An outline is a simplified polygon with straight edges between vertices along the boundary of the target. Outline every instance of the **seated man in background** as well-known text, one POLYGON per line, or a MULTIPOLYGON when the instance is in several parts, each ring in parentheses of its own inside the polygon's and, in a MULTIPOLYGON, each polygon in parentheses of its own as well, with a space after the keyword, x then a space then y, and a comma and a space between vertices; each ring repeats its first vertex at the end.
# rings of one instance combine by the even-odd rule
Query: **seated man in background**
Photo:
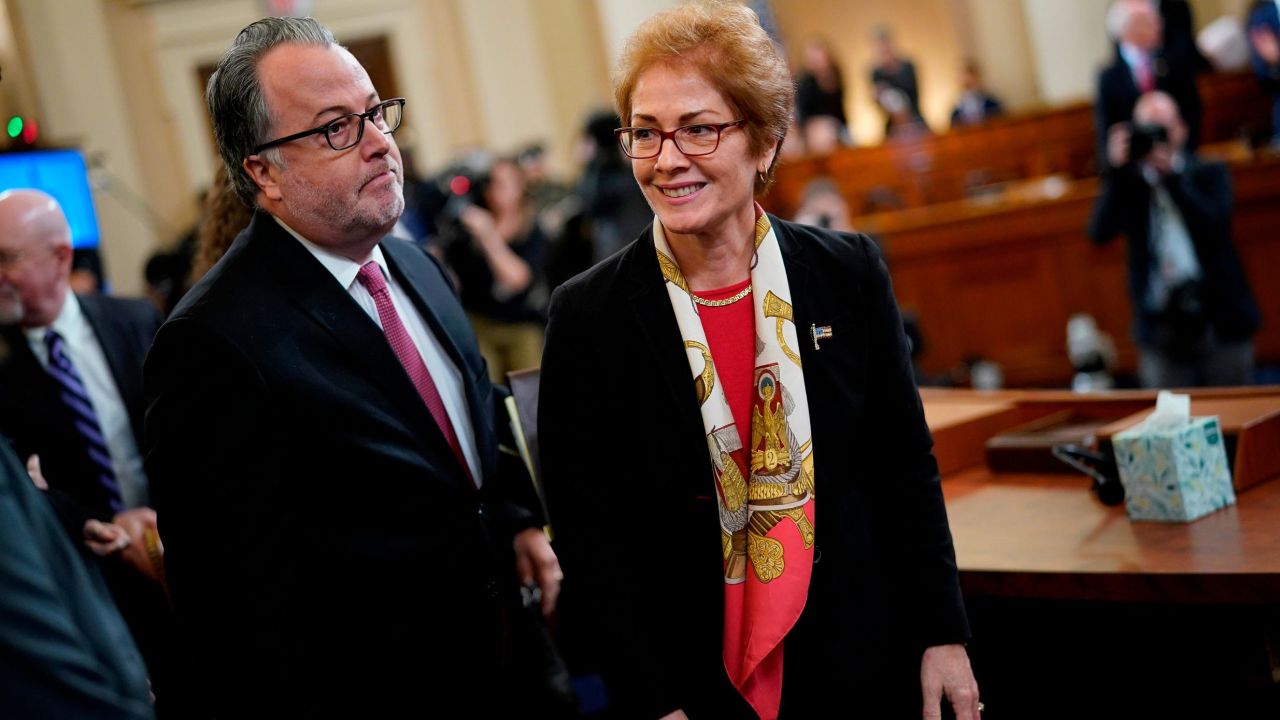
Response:
POLYGON ((129 540, 103 560, 102 568, 114 597, 152 671, 163 713, 170 696, 168 612, 158 565, 160 546, 140 452, 143 417, 142 368, 144 357, 160 324, 160 316, 146 301, 74 294, 69 286, 73 256, 70 226, 55 199, 36 190, 14 190, 0 194, 0 434, 10 438, 22 459, 37 455, 64 523, 77 543, 85 534, 86 520, 110 523, 126 529, 129 540))
POLYGON ((990 119, 1004 114, 1004 109, 998 99, 987 91, 983 84, 980 68, 974 60, 968 60, 965 65, 963 79, 963 92, 955 107, 951 116, 951 128, 955 128, 970 125, 980 124, 990 119))
POLYGON ((1117 234, 1126 235, 1134 334, 1140 353, 1139 373, 1143 386, 1156 388, 1248 384, 1253 368, 1253 335, 1259 324, 1259 313, 1249 289, 1231 234, 1232 194, 1228 169, 1223 164, 1202 161, 1186 148, 1187 129, 1171 96, 1161 92, 1143 94, 1134 110, 1134 124, 1113 126, 1108 136, 1107 157, 1109 165, 1088 231, 1095 242, 1106 243, 1117 234))

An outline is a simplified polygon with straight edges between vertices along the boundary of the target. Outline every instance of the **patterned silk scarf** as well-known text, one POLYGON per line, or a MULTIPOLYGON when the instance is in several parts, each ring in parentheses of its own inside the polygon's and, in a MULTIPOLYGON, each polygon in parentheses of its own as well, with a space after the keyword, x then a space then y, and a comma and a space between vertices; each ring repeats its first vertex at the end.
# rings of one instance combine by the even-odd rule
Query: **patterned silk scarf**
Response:
POLYGON ((814 480, 810 418, 791 301, 791 295, 778 241, 767 216, 757 208, 756 261, 751 271, 751 293, 743 302, 753 303, 756 352, 751 417, 751 448, 743 448, 690 291, 667 242, 661 223, 654 219, 654 239, 667 290, 684 342, 702 417, 717 493, 724 565, 725 603, 723 659, 730 680, 763 720, 770 720, 778 716, 782 690, 784 637, 795 624, 805 605, 812 570, 814 539, 814 480))

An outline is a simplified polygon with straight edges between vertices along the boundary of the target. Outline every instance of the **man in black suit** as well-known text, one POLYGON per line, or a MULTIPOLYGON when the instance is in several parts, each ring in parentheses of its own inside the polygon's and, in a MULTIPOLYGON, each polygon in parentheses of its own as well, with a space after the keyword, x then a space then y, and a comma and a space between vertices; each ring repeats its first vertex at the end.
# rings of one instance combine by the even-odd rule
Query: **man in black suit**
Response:
POLYGON ((0 433, 10 437, 20 457, 38 456, 57 508, 74 541, 81 543, 87 519, 114 524, 125 531, 129 538, 101 562, 115 598, 151 668, 163 710, 174 700, 169 657, 168 609, 153 556, 160 551, 154 511, 149 506, 149 487, 140 452, 144 405, 142 386, 142 362, 161 320, 155 309, 144 301, 92 295, 76 296, 69 288, 72 260, 71 229, 55 199, 36 190, 13 190, 0 195, 0 433))
POLYGON ((1089 233, 1097 243, 1109 242, 1117 233, 1126 235, 1134 334, 1140 350, 1140 378, 1147 387, 1185 387, 1197 385, 1237 385, 1249 383, 1253 364, 1252 338, 1260 319, 1231 236, 1232 195, 1229 172, 1223 164, 1201 161, 1185 147, 1187 131, 1172 97, 1154 91, 1140 98, 1134 111, 1135 121, 1161 129, 1168 139, 1137 138, 1123 125, 1111 129, 1107 155, 1110 168, 1091 218, 1089 233))
POLYGON ((1112 4, 1107 17, 1107 29, 1118 50, 1113 63, 1099 73, 1097 98, 1095 109, 1095 128, 1100 161, 1105 159, 1108 133, 1113 126, 1127 122, 1132 118, 1134 105, 1140 95, 1155 90, 1163 91, 1175 100, 1188 129, 1187 146, 1194 149, 1198 145, 1202 110, 1195 78, 1194 60, 1183 48, 1175 48, 1164 42, 1164 31, 1160 14, 1149 0, 1118 0, 1112 4))
POLYGON ((381 99, 360 64, 314 19, 268 18, 243 29, 209 81, 207 99, 219 148, 239 197, 258 211, 225 256, 185 297, 162 328, 147 362, 147 463, 160 513, 172 599, 218 716, 392 717, 466 705, 469 716, 489 716, 505 701, 520 613, 515 567, 542 587, 544 603, 553 603, 560 570, 541 527, 530 481, 518 456, 500 449, 501 406, 467 321, 440 266, 411 244, 386 238, 403 210, 401 157, 393 137, 405 101, 381 99))

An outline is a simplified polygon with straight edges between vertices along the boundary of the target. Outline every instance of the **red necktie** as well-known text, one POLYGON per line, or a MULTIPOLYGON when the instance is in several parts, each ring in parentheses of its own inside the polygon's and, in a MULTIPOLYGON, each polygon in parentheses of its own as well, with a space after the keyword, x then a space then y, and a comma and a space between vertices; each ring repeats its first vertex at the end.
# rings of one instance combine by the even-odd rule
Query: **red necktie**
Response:
POLYGON ((367 289, 374 300, 384 333, 390 345, 451 448, 457 460, 470 480, 474 480, 444 403, 426 366, 395 310, 383 273, 375 261, 370 261, 361 267, 357 276, 358 281, 367 289))
POLYGON ((1154 75, 1152 71, 1152 61, 1149 56, 1143 55, 1138 63, 1137 75, 1139 90, 1144 94, 1150 92, 1155 89, 1154 75))

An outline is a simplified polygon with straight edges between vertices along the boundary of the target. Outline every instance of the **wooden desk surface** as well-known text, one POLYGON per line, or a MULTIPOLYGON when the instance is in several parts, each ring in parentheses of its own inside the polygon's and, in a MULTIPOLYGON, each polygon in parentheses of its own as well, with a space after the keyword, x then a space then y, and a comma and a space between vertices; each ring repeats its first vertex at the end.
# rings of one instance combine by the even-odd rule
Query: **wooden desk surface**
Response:
POLYGON ((1189 524, 1129 521, 1123 507, 1105 508, 1089 490, 1089 480, 1080 475, 993 475, 981 466, 946 476, 942 485, 966 595, 1138 601, 1280 603, 1280 482, 1267 482, 1239 494, 1236 505, 1189 524))
MULTIPOLYGON (((1103 507, 1090 490, 1090 480, 1079 474, 993 474, 983 465, 980 455, 951 449, 948 431, 981 425, 970 418, 983 409, 1003 409, 1014 405, 1027 419, 1067 407, 1078 413, 1114 417, 1154 405, 1154 391, 1125 391, 1082 395, 1055 391, 977 391, 926 389, 922 393, 928 418, 938 440, 935 451, 953 470, 944 469, 943 488, 965 594, 990 597, 1167 602, 1280 603, 1280 481, 1265 482, 1238 494, 1236 505, 1188 524, 1129 521, 1123 507, 1103 507)), ((1273 404, 1280 386, 1244 388, 1209 388, 1190 391, 1196 403, 1251 397, 1273 404)), ((963 435, 952 439, 981 446, 985 439, 963 435)))

